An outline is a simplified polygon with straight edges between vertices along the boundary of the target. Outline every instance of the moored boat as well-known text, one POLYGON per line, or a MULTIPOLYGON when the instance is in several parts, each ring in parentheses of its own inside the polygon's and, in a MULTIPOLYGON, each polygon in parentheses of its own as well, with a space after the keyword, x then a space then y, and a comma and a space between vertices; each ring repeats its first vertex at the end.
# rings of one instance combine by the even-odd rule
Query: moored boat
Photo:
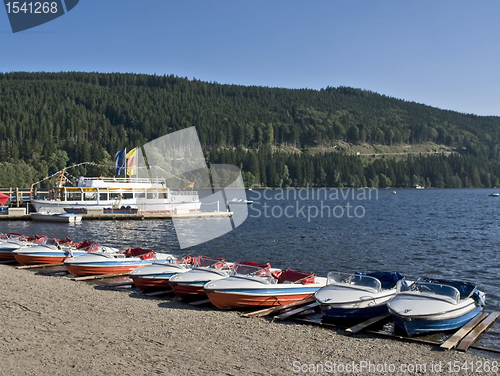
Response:
POLYGON ((396 286, 398 281, 404 278, 401 274, 394 272, 350 273, 345 273, 333 271, 327 274, 327 285, 319 290, 315 294, 315 299, 319 304, 324 318, 333 320, 344 319, 367 319, 387 312, 387 302, 395 296, 397 291, 396 286))
POLYGON ((71 275, 78 276, 97 275, 129 272, 138 268, 144 267, 158 261, 167 262, 176 262, 175 257, 169 254, 159 253, 149 249, 137 248, 131 248, 125 251, 120 251, 116 249, 110 251, 90 253, 68 259, 63 263, 71 275))
POLYGON ((35 245, 38 240, 42 238, 42 236, 36 235, 32 237, 27 237, 21 234, 15 233, 10 233, 1 236, 0 241, 0 261, 10 261, 15 260, 15 256, 14 251, 18 250, 19 248, 24 247, 35 245))
POLYGON ((121 211, 122 206, 126 209, 130 207, 130 213, 136 209, 141 213, 173 213, 177 210, 191 212, 199 211, 201 204, 198 193, 194 191, 184 191, 172 190, 166 186, 165 180, 161 178, 150 179, 142 178, 131 178, 80 177, 76 186, 63 186, 62 182, 51 190, 49 199, 43 199, 32 196, 31 201, 37 212, 62 213, 69 211, 76 213, 83 213, 82 209, 115 210, 121 211))
POLYGON ((195 261, 190 257, 182 258, 179 263, 163 262, 156 262, 143 268, 136 269, 131 272, 129 276, 133 281, 134 285, 138 288, 144 291, 160 291, 170 289, 170 279, 173 275, 189 272, 192 268, 192 263, 195 261))
POLYGON ((206 297, 206 296, 203 290, 205 284, 211 281, 224 278, 229 276, 232 264, 228 263, 223 259, 212 259, 204 256, 196 257, 193 267, 190 271, 172 276, 169 281, 170 285, 177 296, 187 299, 194 298, 206 297))
POLYGON ((395 297, 388 303, 388 307, 396 326, 404 331, 407 336, 415 335, 429 332, 453 330, 461 327, 483 310, 485 295, 474 285, 466 282, 443 280, 430 280, 420 279, 411 284, 407 284, 404 280, 398 283, 398 291, 395 297))
POLYGON ((304 273, 287 269, 283 271, 272 269, 267 265, 236 263, 232 269, 230 277, 210 282, 205 285, 204 290, 213 305, 220 309, 243 309, 255 307, 270 307, 295 302, 312 296, 315 292, 326 284, 327 279, 311 273, 304 273))
POLYGON ((77 214, 71 213, 48 213, 37 212, 35 213, 30 213, 32 220, 37 221, 47 222, 60 223, 74 223, 81 222, 82 216, 77 214))
POLYGON ((72 244, 71 240, 67 238, 62 240, 59 240, 52 238, 43 237, 37 241, 35 245, 21 247, 13 252, 16 260, 20 263, 24 265, 49 264, 60 263, 69 258, 75 255, 86 254, 93 245, 89 240, 81 243, 72 244))

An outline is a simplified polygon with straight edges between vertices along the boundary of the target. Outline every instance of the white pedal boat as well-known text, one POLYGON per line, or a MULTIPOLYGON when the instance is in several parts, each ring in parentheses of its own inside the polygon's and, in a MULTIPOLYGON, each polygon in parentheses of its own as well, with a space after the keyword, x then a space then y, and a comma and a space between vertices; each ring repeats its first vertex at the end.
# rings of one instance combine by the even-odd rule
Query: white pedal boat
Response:
POLYGON ((190 271, 172 276, 169 281, 170 285, 177 296, 188 299, 206 296, 204 292, 204 285, 211 281, 225 278, 229 276, 232 264, 227 262, 223 259, 212 259, 204 256, 196 257, 193 267, 190 271))
POLYGON ((316 274, 298 272, 287 269, 283 271, 278 269, 270 269, 270 265, 235 263, 230 277, 210 282, 205 285, 204 290, 213 305, 220 309, 243 309, 255 307, 270 307, 295 302, 313 296, 315 292, 326 284, 327 278, 314 276, 316 274))
POLYGON ((120 251, 115 248, 112 251, 88 253, 83 255, 67 259, 64 263, 65 267, 72 275, 77 276, 98 275, 120 273, 130 272, 135 269, 147 266, 159 261, 164 262, 176 262, 176 258, 169 254, 159 253, 152 250, 139 248, 131 248, 125 251, 120 251))
POLYGON ((472 284, 466 282, 442 280, 418 280, 409 285, 403 281, 398 282, 398 293, 388 304, 389 311, 393 318, 395 325, 401 329, 409 336, 428 332, 454 330, 459 328, 469 321, 482 311, 485 299, 485 295, 472 284))
POLYGON ((344 319, 367 319, 387 312, 387 302, 395 296, 397 291, 396 288, 397 282, 404 278, 401 274, 393 272, 351 273, 333 272, 327 274, 327 285, 316 292, 315 299, 319 304, 324 318, 333 320, 344 319))

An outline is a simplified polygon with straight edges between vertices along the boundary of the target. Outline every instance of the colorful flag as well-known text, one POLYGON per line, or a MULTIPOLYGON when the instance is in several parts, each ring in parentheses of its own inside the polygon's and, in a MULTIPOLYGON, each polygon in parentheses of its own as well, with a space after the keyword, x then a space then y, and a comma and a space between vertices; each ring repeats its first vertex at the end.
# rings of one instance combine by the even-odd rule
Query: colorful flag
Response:
POLYGON ((137 148, 134 148, 126 154, 126 161, 127 173, 126 171, 127 176, 136 175, 137 171, 136 170, 136 152, 137 148))
POLYGON ((192 182, 188 184, 184 189, 185 190, 189 188, 191 188, 192 191, 194 188, 194 186, 195 182, 192 182))
POLYGON ((115 156, 116 175, 123 175, 125 174, 126 162, 126 148, 122 150, 118 151, 115 156))

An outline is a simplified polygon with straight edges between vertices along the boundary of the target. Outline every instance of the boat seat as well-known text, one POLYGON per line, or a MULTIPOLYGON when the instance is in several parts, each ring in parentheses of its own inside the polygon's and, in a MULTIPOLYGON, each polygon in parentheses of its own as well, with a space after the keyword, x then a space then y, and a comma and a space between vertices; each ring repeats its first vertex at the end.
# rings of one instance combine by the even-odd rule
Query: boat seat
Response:
POLYGON ((153 259, 155 257, 155 253, 154 251, 150 251, 150 252, 143 254, 140 256, 142 260, 146 260, 153 259))
POLYGON ((273 273, 273 276, 278 279, 278 283, 284 283, 286 282, 306 284, 311 284, 315 283, 315 279, 316 275, 313 273, 306 273, 294 271, 290 269, 287 269, 283 271, 277 271, 273 273))
POLYGON ((134 257, 144 255, 149 253, 152 252, 154 253, 154 251, 149 249, 144 249, 139 247, 137 248, 129 248, 125 253, 126 257, 134 257))

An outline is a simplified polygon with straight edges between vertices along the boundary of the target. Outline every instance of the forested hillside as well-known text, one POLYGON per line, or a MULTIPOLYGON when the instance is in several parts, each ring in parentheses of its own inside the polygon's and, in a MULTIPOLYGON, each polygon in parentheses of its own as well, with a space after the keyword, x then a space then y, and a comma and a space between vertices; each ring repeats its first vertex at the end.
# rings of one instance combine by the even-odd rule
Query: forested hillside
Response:
MULTIPOLYGON (((442 110, 419 104, 395 99, 371 92, 344 87, 317 90, 235 86, 204 82, 171 76, 157 76, 130 74, 69 73, 19 73, 0 74, 0 186, 26 186, 68 165, 86 161, 111 166, 116 151, 145 143, 165 134, 196 125, 208 162, 229 163, 242 167, 247 185, 278 186, 412 186, 416 184, 437 187, 487 187, 500 185, 500 165, 498 161, 500 134, 500 117, 483 117, 442 110), (339 141, 354 144, 392 145, 432 143, 447 146, 453 153, 447 154, 370 157, 347 154, 337 148, 339 141)), ((103 167, 81 167, 75 174, 96 175, 113 173, 103 167)))

